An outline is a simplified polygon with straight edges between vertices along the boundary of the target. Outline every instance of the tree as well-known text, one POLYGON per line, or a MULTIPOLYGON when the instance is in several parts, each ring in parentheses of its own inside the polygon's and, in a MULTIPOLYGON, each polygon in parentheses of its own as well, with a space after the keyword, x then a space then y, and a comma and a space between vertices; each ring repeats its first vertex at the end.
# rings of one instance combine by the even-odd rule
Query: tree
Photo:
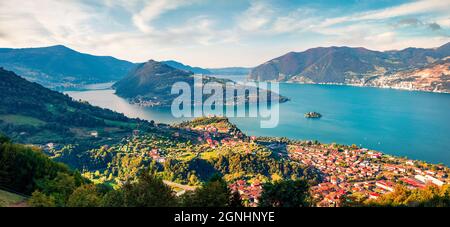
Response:
POLYGON ((41 192, 37 191, 36 191, 32 193, 32 197, 29 199, 27 203, 31 206, 34 207, 56 207, 56 201, 54 197, 52 196, 48 196, 41 192))
POLYGON ((125 202, 124 194, 122 190, 112 190, 104 195, 101 202, 101 206, 104 207, 123 207, 125 203, 124 200, 125 202))
POLYGON ((408 189, 407 187, 400 185, 395 187, 393 192, 384 194, 375 200, 371 200, 365 201, 364 205, 369 206, 397 207, 450 207, 450 185, 445 185, 441 187, 430 185, 423 189, 408 189))
POLYGON ((307 207, 311 205, 311 200, 309 192, 309 186, 306 180, 295 180, 297 181, 289 180, 285 181, 280 181, 273 183, 265 183, 263 186, 263 191, 259 200, 259 206, 262 207, 307 207))
POLYGON ((67 202, 69 197, 73 192, 76 188, 78 186, 74 177, 68 174, 59 172, 54 179, 45 179, 41 180, 37 183, 38 187, 38 190, 48 196, 52 196, 56 201, 56 206, 64 206, 67 202))
MULTIPOLYGON (((18 192, 29 195, 37 189, 37 183, 55 178, 58 173, 66 173, 74 176, 77 174, 71 171, 70 171, 68 167, 60 163, 58 163, 50 159, 38 149, 22 145, 14 144, 4 137, 0 137, 0 162, 0 183, 18 192)), ((78 176, 77 181, 80 181, 81 176, 78 176)))
POLYGON ((232 196, 231 192, 226 183, 219 175, 216 174, 205 183, 203 187, 199 188, 192 192, 188 192, 183 195, 182 199, 182 205, 186 207, 229 207, 232 203, 232 196))
POLYGON ((128 182, 121 188, 119 192, 111 192, 106 195, 103 202, 103 206, 112 206, 135 207, 173 207, 177 205, 177 202, 174 194, 172 190, 169 186, 165 185, 161 179, 147 172, 143 172, 139 177, 137 182, 133 183, 128 182))
POLYGON ((11 142, 9 141, 11 140, 7 137, 0 133, 0 144, 7 143, 11 142))
POLYGON ((240 195, 238 191, 234 191, 231 196, 229 207, 243 207, 243 203, 240 195))
POLYGON ((192 172, 191 172, 189 177, 188 177, 189 179, 189 183, 187 184, 194 186, 200 185, 201 183, 197 176, 196 175, 195 171, 194 171, 192 172))
POLYGON ((71 194, 68 200, 67 205, 69 207, 96 207, 100 206, 101 202, 101 195, 100 195, 96 186, 92 184, 87 184, 79 187, 71 194))

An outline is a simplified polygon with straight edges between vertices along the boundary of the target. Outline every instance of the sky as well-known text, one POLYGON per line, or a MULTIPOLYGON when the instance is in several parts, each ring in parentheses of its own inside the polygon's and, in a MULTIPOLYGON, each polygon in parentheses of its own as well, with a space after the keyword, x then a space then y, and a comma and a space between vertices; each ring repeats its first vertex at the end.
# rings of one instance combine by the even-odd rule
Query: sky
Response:
POLYGON ((316 0, 312 1, 294 0, 287 1, 279 0, 121 0, 44 0, 22 1, 0 0, 0 47, 20 48, 56 45, 65 45, 75 50, 96 55, 107 55, 135 62, 143 62, 150 59, 159 60, 175 60, 189 65, 203 67, 225 67, 236 66, 253 67, 291 51, 303 51, 307 49, 322 46, 342 46, 363 47, 374 50, 385 50, 402 49, 408 47, 437 47, 450 41, 450 0, 389 1, 385 0, 316 0))

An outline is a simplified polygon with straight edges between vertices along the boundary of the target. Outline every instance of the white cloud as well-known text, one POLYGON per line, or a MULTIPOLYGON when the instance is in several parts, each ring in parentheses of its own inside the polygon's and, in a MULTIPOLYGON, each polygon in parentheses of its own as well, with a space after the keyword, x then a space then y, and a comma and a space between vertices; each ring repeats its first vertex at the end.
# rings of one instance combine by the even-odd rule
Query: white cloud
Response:
POLYGON ((154 31, 153 27, 151 24, 152 21, 156 19, 161 15, 171 10, 174 10, 180 7, 185 5, 192 4, 192 1, 178 0, 154 0, 149 2, 145 5, 143 9, 133 16, 133 21, 136 27, 140 30, 145 33, 150 33, 154 31))
POLYGON ((309 29, 318 19, 315 15, 316 11, 308 8, 301 8, 289 13, 285 16, 277 17, 274 21, 270 30, 270 32, 277 33, 297 32, 298 31, 309 29))
MULTIPOLYGON (((426 47, 437 46, 449 40, 448 31, 450 27, 449 5, 435 0, 412 2, 389 8, 351 14, 347 16, 333 17, 340 10, 332 9, 333 13, 320 8, 306 8, 302 6, 290 9, 264 1, 252 1, 247 8, 234 11, 226 15, 216 15, 208 10, 207 6, 204 11, 199 10, 203 5, 193 5, 203 0, 188 1, 184 0, 103 0, 94 2, 90 1, 67 0, 63 1, 51 0, 22 1, 17 8, 17 1, 0 1, 0 47, 24 47, 63 44, 83 52, 101 55, 111 55, 120 58, 139 62, 153 58, 159 60, 176 59, 188 64, 208 67, 233 66, 253 66, 289 51, 297 51, 317 46, 335 45, 361 46, 373 49, 396 49, 412 46, 426 47), (412 14, 425 23, 437 23, 443 28, 438 31, 424 30, 429 33, 423 36, 404 36, 393 24, 403 17, 411 17, 412 14), (186 11, 180 14, 187 18, 172 24, 170 18, 165 21, 169 13, 179 12, 195 8, 190 18, 186 16, 186 11), (423 13, 425 18, 419 18, 423 13), (159 23, 164 22, 164 27, 159 23)), ((421 29, 412 26, 401 29, 421 29)))
POLYGON ((238 25, 242 30, 247 31, 255 31, 259 30, 263 28, 271 22, 274 12, 271 6, 264 2, 260 1, 252 1, 250 7, 240 15, 237 19, 238 25))
POLYGON ((6 45, 11 41, 13 44, 33 46, 46 45, 52 43, 67 43, 75 41, 80 43, 89 38, 91 33, 95 32, 96 28, 93 22, 98 21, 97 15, 88 7, 75 1, 39 0, 41 1, 24 1, 20 3, 20 7, 17 7, 17 2, 11 1, 0 1, 0 30, 9 36, 9 40, 0 40, 0 44, 6 45))
POLYGON ((425 13, 448 13, 450 10, 450 5, 447 1, 443 0, 420 0, 415 2, 410 3, 406 3, 401 5, 384 9, 368 11, 368 12, 357 13, 347 16, 331 18, 328 18, 318 25, 318 27, 327 27, 347 22, 351 22, 367 20, 380 20, 403 16, 408 15, 413 15, 425 13))

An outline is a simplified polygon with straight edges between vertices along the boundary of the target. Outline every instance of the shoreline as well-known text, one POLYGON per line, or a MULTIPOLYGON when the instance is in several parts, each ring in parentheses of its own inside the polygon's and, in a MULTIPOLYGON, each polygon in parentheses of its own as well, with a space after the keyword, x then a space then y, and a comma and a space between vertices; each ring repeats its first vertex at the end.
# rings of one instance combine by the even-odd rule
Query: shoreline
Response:
MULTIPOLYGON (((317 140, 323 143, 332 143, 334 142, 339 144, 351 146, 354 143, 362 147, 379 151, 389 155, 398 156, 397 152, 390 152, 389 150, 377 148, 377 144, 367 145, 369 144, 362 145, 361 143, 357 143, 357 141, 349 142, 341 141, 334 139, 326 140, 328 139, 323 139, 307 137, 303 137, 301 138, 289 135, 289 136, 278 135, 275 137, 286 137, 293 140, 301 140, 305 141, 312 140, 312 141, 317 140)), ((152 109, 158 111, 164 111, 170 109, 170 107, 159 106, 147 107, 135 104, 136 105, 130 104, 138 108, 147 109, 147 108, 152 109)), ((400 155, 402 156, 406 156, 411 159, 419 160, 429 162, 427 163, 439 164, 439 161, 431 161, 430 159, 426 159, 414 158, 409 155, 400 155)), ((344 84, 315 84, 303 83, 309 85, 330 85, 339 86, 360 87, 367 87, 369 86, 355 86, 344 84)), ((252 133, 259 130, 249 130, 241 129, 247 133, 245 134, 251 134, 257 136, 269 136, 268 134, 252 133)), ((173 124, 178 122, 174 121, 168 119, 163 120, 165 121, 159 121, 162 123, 173 124)), ((77 91, 78 92, 95 91, 98 89, 89 89, 91 90, 77 91)), ((301 83, 293 83, 279 82, 285 84, 303 84, 301 83)), ((234 119, 240 119, 238 118, 232 117, 229 119, 235 123, 234 119)), ((124 99, 113 93, 112 95, 122 99, 124 99)), ((110 91, 114 91, 114 89, 105 89, 110 91)), ((157 120, 153 118, 151 119, 145 119, 148 120, 157 120)), ((398 90, 403 91, 400 89, 391 89, 394 90, 398 90)), ((369 87, 371 88, 380 88, 378 87, 369 87)), ((426 92, 429 93, 436 93, 434 92, 426 92)), ((450 164, 444 163, 448 166, 450 164)), ((403 151, 398 153, 404 153, 403 151)), ((446 94, 445 92, 441 94, 446 94)), ((119 111, 118 109, 114 111, 119 111)))

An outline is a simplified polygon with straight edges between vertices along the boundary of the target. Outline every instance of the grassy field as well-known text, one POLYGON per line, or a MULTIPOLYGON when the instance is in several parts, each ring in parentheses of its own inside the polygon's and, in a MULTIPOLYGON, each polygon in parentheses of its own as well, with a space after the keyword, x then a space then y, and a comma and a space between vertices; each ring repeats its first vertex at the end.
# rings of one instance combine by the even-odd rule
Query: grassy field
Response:
POLYGON ((205 160, 213 160, 218 158, 219 157, 219 153, 215 151, 212 151, 208 152, 202 152, 200 155, 201 158, 205 160))
POLYGON ((45 124, 45 122, 35 118, 21 115, 0 115, 0 120, 1 120, 7 123, 18 125, 25 125, 40 126, 45 124))
POLYGON ((8 192, 1 190, 0 191, 0 207, 5 207, 20 203, 21 201, 22 203, 25 199, 25 198, 19 195, 8 192))
POLYGON ((183 161, 187 162, 191 160, 195 157, 195 154, 191 152, 186 152, 184 153, 176 158, 178 159, 176 160, 183 161))

